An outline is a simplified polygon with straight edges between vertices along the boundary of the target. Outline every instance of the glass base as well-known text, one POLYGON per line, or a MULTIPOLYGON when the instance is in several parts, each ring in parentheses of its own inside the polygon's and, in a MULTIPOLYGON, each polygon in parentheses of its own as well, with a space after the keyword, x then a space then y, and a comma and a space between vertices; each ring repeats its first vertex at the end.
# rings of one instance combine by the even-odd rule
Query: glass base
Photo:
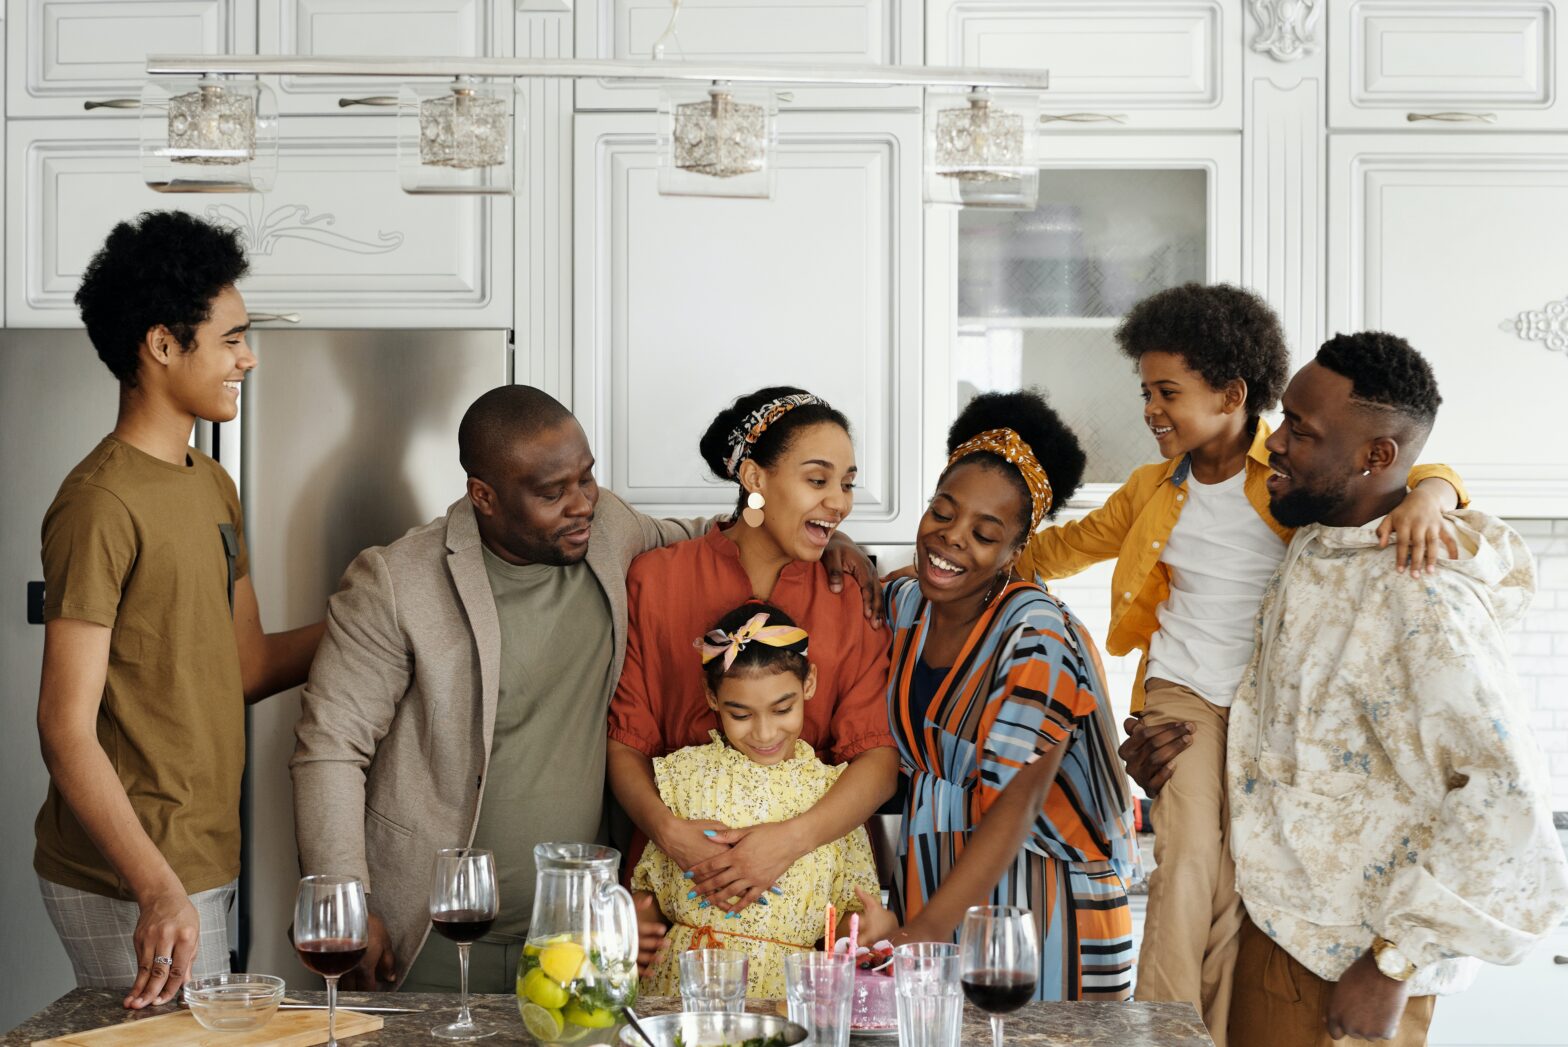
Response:
POLYGON ((431 1030, 431 1034, 434 1038, 452 1041, 458 1041, 477 1040, 495 1035, 496 1030, 474 1023, 455 1022, 431 1030))

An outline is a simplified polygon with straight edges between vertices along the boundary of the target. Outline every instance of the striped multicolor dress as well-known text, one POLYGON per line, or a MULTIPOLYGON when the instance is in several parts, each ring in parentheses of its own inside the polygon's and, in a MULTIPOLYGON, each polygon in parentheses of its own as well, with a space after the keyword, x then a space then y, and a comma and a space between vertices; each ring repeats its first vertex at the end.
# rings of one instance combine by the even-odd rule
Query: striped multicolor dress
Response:
POLYGON ((911 692, 931 613, 913 577, 890 583, 886 602, 894 635, 889 693, 892 727, 910 786, 905 808, 895 898, 905 922, 920 911, 958 859, 970 834, 1019 769, 1035 754, 1066 744, 1061 767, 1028 841, 991 894, 991 904, 1024 906, 1034 912, 1041 951, 1036 1000, 1128 999, 1133 955, 1126 885, 1136 859, 1127 783, 1117 756, 1102 667, 1091 639, 1062 604, 1037 584, 1019 582, 1009 585, 976 622, 956 661, 938 687, 921 722, 911 722, 911 692))

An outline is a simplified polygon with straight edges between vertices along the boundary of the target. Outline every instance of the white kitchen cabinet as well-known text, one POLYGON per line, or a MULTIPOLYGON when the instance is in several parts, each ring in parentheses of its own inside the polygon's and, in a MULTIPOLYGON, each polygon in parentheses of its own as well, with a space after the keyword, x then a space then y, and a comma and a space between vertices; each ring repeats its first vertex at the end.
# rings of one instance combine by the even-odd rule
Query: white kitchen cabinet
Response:
POLYGON ((1143 421, 1136 377, 1114 343, 1114 331, 1124 313, 1140 298, 1183 282, 1237 281, 1240 273, 1241 141, 1235 134, 1049 136, 1039 141, 1040 201, 1032 212, 929 207, 926 218, 925 331, 925 483, 931 486, 942 468, 944 432, 958 411, 977 393, 1038 386, 1078 434, 1088 456, 1085 483, 1071 505, 1079 509, 1101 503, 1136 466, 1158 457, 1143 421))
MULTIPOLYGON (((753 0, 682 0, 671 35, 664 40, 664 58, 673 60, 805 64, 921 64, 921 0, 786 0, 762 5, 753 0)), ((582 0, 575 7, 576 55, 581 58, 652 59, 654 46, 672 23, 671 0, 582 0)), ((879 87, 805 87, 784 88, 791 97, 781 100, 783 108, 857 107, 866 108, 919 107, 920 89, 879 87)), ((650 110, 658 107, 658 87, 645 82, 579 80, 576 97, 578 109, 650 110)))
POLYGON ((651 114, 579 114, 576 119, 574 409, 596 451, 601 481, 650 514, 691 516, 732 510, 735 488, 710 478, 697 453, 699 437, 716 413, 739 395, 773 384, 798 384, 842 409, 853 424, 859 474, 852 525, 857 540, 911 541, 921 501, 918 453, 920 430, 921 119, 918 113, 781 113, 776 189, 770 200, 659 196, 657 190, 656 118, 651 114))
POLYGON ((1560 926, 1542 942, 1518 965, 1507 967, 1484 964, 1473 986, 1463 993, 1438 999, 1428 1037, 1429 1047, 1559 1047, 1568 1042, 1568 1032, 1557 1003, 1568 988, 1568 965, 1556 963, 1554 957, 1568 957, 1568 925, 1560 926))
MULTIPOLYGON (((145 65, 148 54, 255 54, 257 18, 256 0, 8 0, 6 114, 15 117, 84 116, 83 101, 139 97, 146 77, 145 65)), ((134 125, 135 111, 99 109, 94 113, 134 125)))
POLYGON ((293 119, 282 145, 276 189, 268 194, 156 194, 143 184, 136 140, 123 136, 124 125, 102 120, 11 121, 8 128, 6 182, 7 323, 15 327, 72 327, 79 323, 72 299, 82 270, 113 224, 147 209, 177 208, 233 225, 243 232, 252 268, 242 287, 254 311, 298 313, 306 327, 509 327, 511 323, 511 198, 409 197, 398 187, 394 142, 380 119, 359 117, 293 119))
POLYGON ((929 64, 1048 69, 1051 84, 1042 101, 1042 129, 1055 131, 1186 128, 1241 128, 1241 0, 929 0, 926 9, 926 59, 929 64))
POLYGON ((1568 33, 1555 0, 1355 0, 1329 5, 1329 122, 1335 129, 1568 130, 1568 106, 1563 105, 1557 73, 1568 33))
MULTIPOLYGON (((259 0, 258 51, 263 54, 349 56, 416 56, 489 57, 510 55, 515 0, 379 0, 371 5, 359 0, 259 0)), ((268 78, 277 91, 281 114, 339 112, 338 98, 398 94, 399 79, 298 77, 268 78)), ((359 112, 374 113, 375 109, 363 108, 359 112)), ((382 111, 390 117, 395 109, 382 111)))
POLYGON ((1560 231, 1568 222, 1568 137, 1552 135, 1401 134, 1329 136, 1329 331, 1387 330, 1404 336, 1430 360, 1447 400, 1421 458, 1450 463, 1462 473, 1478 506, 1503 517, 1568 516, 1568 469, 1560 441, 1547 436, 1568 386, 1568 267, 1564 264, 1560 231))

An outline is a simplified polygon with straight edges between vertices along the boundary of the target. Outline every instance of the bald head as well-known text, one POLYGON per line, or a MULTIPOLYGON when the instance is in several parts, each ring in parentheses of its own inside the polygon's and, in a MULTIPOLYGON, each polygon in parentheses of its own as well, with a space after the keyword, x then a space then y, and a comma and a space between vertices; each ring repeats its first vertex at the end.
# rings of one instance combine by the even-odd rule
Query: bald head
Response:
POLYGON ((495 388, 481 395, 467 410, 460 424, 458 436, 460 461, 467 474, 493 484, 496 480, 499 465, 507 460, 520 442, 526 441, 572 417, 568 409, 552 396, 536 388, 524 385, 508 385, 495 388))

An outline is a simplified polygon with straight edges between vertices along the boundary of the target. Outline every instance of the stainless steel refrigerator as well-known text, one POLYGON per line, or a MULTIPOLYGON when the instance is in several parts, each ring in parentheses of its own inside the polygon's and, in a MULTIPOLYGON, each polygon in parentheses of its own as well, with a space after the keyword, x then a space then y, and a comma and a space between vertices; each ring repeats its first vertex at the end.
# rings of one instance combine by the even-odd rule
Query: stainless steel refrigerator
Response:
MULTIPOLYGON (((267 630, 300 626, 321 617, 344 568, 362 547, 390 542, 410 528, 440 515, 464 490, 455 437, 461 414, 480 392, 511 380, 511 351, 507 331, 264 331, 251 336, 260 363, 243 390, 240 418, 218 427, 198 425, 197 442, 235 475, 244 505, 253 579, 267 630)), ((34 727, 43 627, 27 623, 23 605, 28 582, 40 579, 38 525, 62 478, 114 424, 118 388, 80 332, 0 331, 0 438, 5 496, 0 498, 0 570, 11 609, 0 617, 0 687, 6 720, 0 739, 0 834, 9 853, 0 870, 0 899, 8 932, 0 938, 0 1029, 9 1028, 72 987, 71 971, 42 907, 31 866, 32 824, 47 783, 34 727)), ((316 981, 296 961, 285 937, 298 873, 288 772, 299 693, 289 691, 251 708, 247 786, 243 806, 245 855, 234 939, 249 969, 275 973, 296 984, 316 981)))

